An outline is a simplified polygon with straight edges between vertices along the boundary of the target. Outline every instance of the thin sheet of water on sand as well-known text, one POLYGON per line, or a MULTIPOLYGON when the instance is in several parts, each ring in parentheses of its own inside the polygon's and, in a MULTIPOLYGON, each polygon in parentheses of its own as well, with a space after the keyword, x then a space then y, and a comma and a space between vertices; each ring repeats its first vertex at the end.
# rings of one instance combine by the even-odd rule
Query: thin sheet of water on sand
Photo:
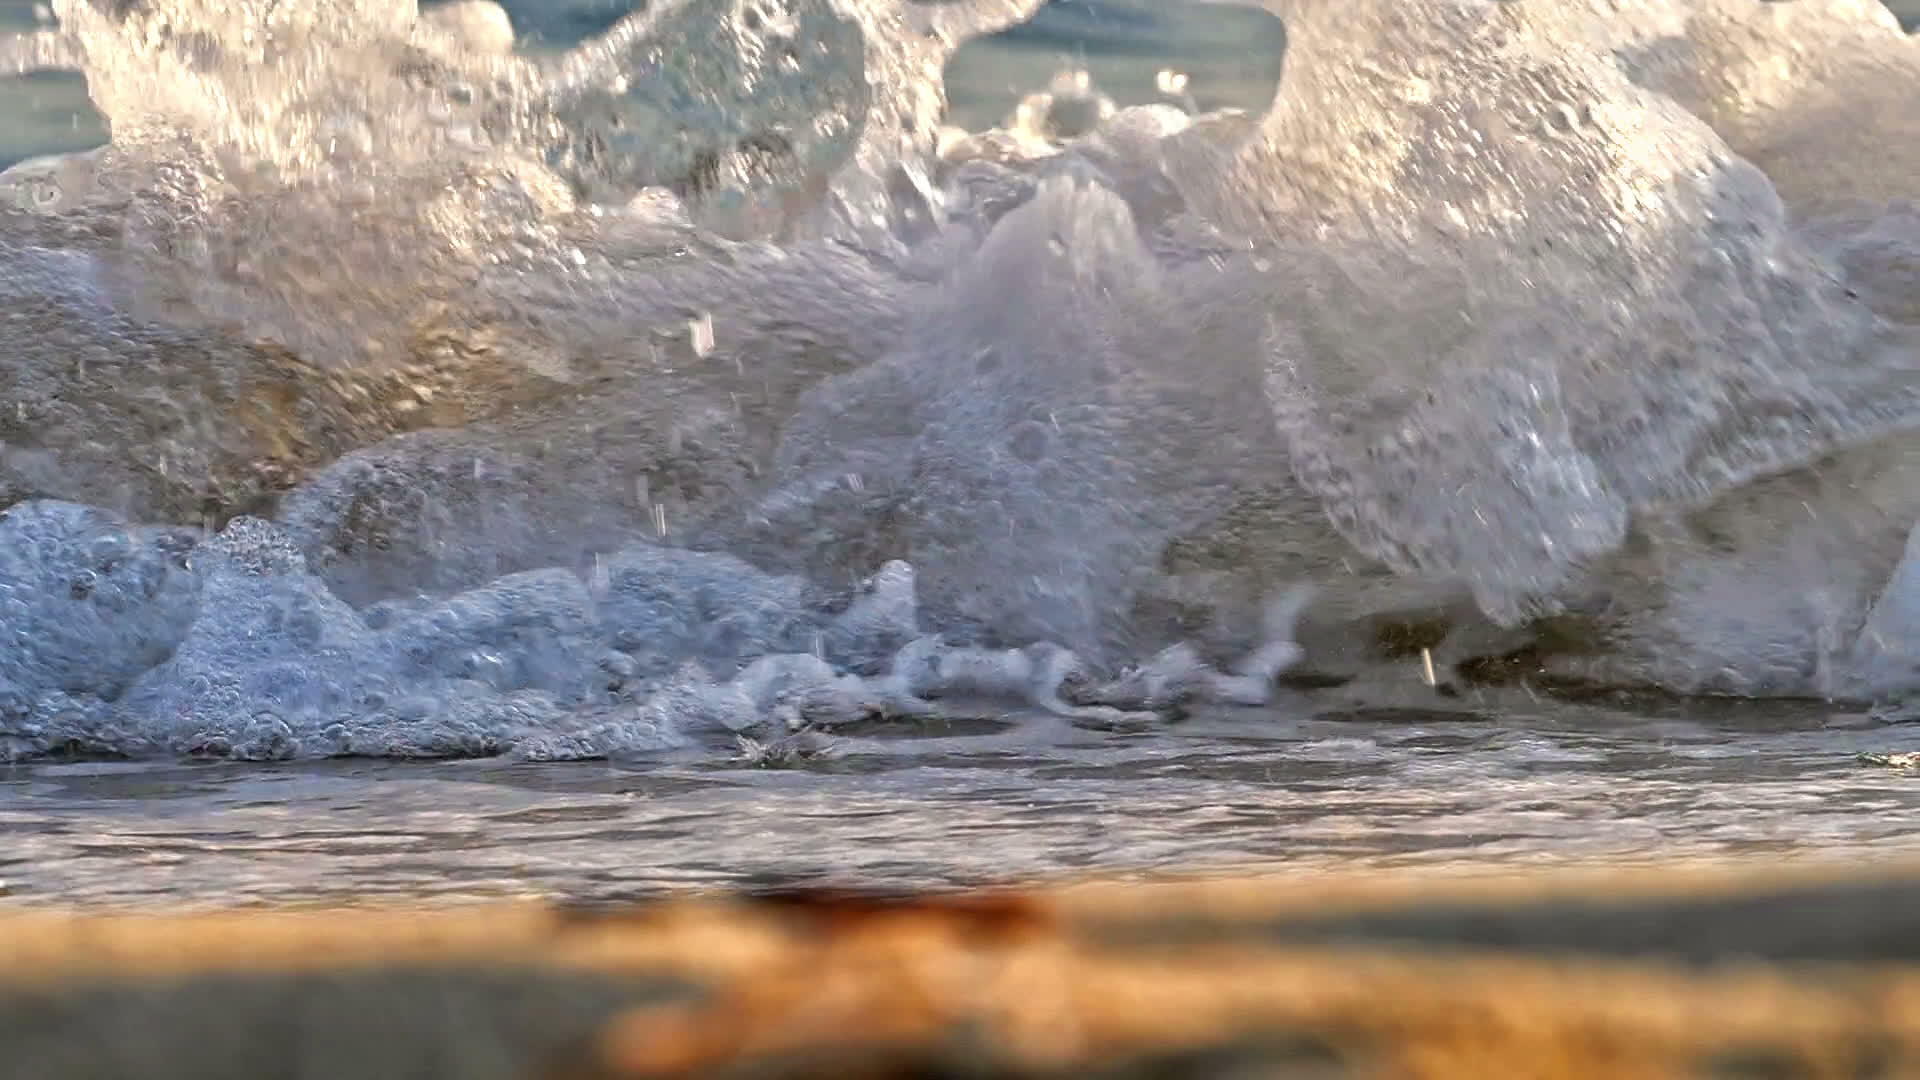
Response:
POLYGON ((1518 864, 1774 853, 1872 858, 1904 851, 1920 823, 1920 776, 1864 764, 1857 755, 1887 746, 1888 729, 1854 729, 1820 706, 1677 706, 1651 719, 1580 706, 1543 705, 1537 713, 1492 720, 1467 712, 1410 709, 1341 715, 1278 711, 1201 716, 1168 730, 1128 735, 1086 732, 1046 718, 968 724, 906 736, 882 731, 846 739, 839 756, 784 770, 668 757, 629 766, 341 761, 280 766, 70 762, 0 771, 0 827, 10 839, 0 870, 9 903, 113 905, 457 900, 532 895, 614 898, 772 878, 905 886, 986 883, 1076 872, 1199 871, 1249 866, 1518 864))

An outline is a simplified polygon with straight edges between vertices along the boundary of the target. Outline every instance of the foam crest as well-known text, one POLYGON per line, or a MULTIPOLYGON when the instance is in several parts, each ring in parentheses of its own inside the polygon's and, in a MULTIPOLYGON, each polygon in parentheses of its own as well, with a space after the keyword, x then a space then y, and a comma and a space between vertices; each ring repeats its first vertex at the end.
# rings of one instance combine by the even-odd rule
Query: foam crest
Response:
POLYGON ((756 520, 778 537, 793 519, 810 531, 840 519, 867 536, 849 549, 784 542, 782 548, 847 555, 884 542, 915 565, 923 600, 945 619, 976 628, 991 642, 1050 640, 1103 659, 1130 649, 1128 613, 1168 541, 1222 511, 1237 479, 1256 468, 1273 436, 1246 353, 1185 351, 1190 317, 1143 243, 1127 204, 1095 180, 1062 174, 1041 180, 1032 199, 1003 217, 896 352, 869 368, 823 384, 803 401, 779 454, 793 478, 763 505, 756 520))
POLYGON ((1552 5, 1458 3, 1270 4, 1290 25, 1288 69, 1263 129, 1222 174, 1183 177, 1188 202, 1213 224, 1282 247, 1289 273, 1275 280, 1269 382, 1296 471, 1351 541, 1397 568, 1466 579, 1490 614, 1509 622, 1547 610, 1577 567, 1618 548, 1634 510, 1665 501, 1696 501, 1914 420, 1914 342, 1875 319, 1794 236, 1769 180, 1673 100, 1636 87, 1597 43, 1572 38, 1552 5))
MULTIPOLYGON (((974 0, 930 12, 916 3, 708 0, 652 5, 552 61, 501 52, 500 11, 475 0, 420 17, 409 2, 334 5, 210 4, 173 0, 116 6, 62 0, 59 29, 13 41, 19 65, 81 66, 117 146, 91 168, 36 181, 28 197, 37 211, 88 210, 123 223, 155 220, 165 235, 129 237, 128 252, 184 257, 193 270, 151 302, 190 307, 207 324, 239 324, 320 364, 392 363, 418 344, 425 312, 451 311, 450 325, 484 323, 519 298, 518 279, 539 275, 572 292, 605 293, 587 263, 619 233, 632 203, 655 191, 675 192, 698 222, 731 236, 859 235, 898 255, 888 224, 895 195, 910 195, 922 217, 930 210, 900 177, 917 169, 942 107, 938 73, 963 27, 997 28, 1030 13, 1038 0, 974 0), (120 170, 146 174, 106 185, 101 177, 120 170)), ((543 323, 541 351, 585 349, 543 323)), ((135 276, 149 290, 156 266, 135 276)))

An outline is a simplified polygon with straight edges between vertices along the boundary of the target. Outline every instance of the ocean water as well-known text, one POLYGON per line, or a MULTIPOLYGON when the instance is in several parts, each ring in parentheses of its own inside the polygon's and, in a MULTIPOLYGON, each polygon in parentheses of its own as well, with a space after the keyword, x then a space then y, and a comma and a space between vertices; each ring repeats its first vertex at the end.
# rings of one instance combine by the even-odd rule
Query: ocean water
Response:
POLYGON ((1887 734, 1831 730, 1820 710, 1712 709, 1705 715, 1652 717, 1586 708, 1436 717, 1415 712, 1330 715, 1305 702, 1255 715, 1204 719, 1179 730, 1114 738, 1066 732, 1042 717, 1011 720, 990 733, 931 731, 858 740, 835 763, 782 771, 686 760, 534 765, 485 760, 438 764, 355 761, 271 765, 81 762, 16 767, 0 777, 8 850, 1 872, 12 904, 213 906, 321 901, 341 904, 560 896, 613 900, 768 882, 934 887, 1033 882, 1068 876, 1442 866, 1515 867, 1813 855, 1860 861, 1909 856, 1920 813, 1912 775, 1862 766, 1853 754, 1890 744, 1887 734))
POLYGON ((976 884, 1095 872, 1913 853, 1920 812, 1914 691, 1920 690, 1920 443, 1920 3, 1760 0, 1278 0, 1262 8, 1107 0, 685 0, 642 15, 603 0, 529 0, 416 13, 398 3, 1 2, 0 101, 0 435, 0 894, 9 904, 183 905, 556 895, 609 898, 772 878, 898 885, 976 884))

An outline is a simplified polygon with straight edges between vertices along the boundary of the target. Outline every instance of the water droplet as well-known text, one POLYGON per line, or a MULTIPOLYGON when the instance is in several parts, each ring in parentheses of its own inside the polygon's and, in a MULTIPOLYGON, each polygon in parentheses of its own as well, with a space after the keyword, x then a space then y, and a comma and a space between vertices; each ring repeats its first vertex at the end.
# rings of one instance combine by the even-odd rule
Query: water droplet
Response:
POLYGON ((715 346, 714 328, 711 313, 704 312, 689 321, 689 333, 691 345, 695 355, 703 359, 710 355, 715 346))

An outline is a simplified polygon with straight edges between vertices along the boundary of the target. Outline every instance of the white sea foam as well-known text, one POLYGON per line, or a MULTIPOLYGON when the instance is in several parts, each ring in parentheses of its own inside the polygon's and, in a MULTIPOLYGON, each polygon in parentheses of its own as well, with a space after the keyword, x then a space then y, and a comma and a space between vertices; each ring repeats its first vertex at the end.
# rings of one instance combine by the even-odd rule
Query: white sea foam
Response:
POLYGON ((0 752, 601 756, 831 727, 979 693, 1101 724, 1138 723, 1194 700, 1255 705, 1296 664, 1348 672, 1369 658, 1362 626, 1439 617, 1454 628, 1442 664, 1525 645, 1549 673, 1691 691, 1897 697, 1920 686, 1910 531, 1920 514, 1909 432, 1920 413, 1919 139, 1920 47, 1867 1, 1270 0, 1289 35, 1279 94, 1264 115, 1113 104, 1082 72, 1062 76, 988 133, 942 129, 941 67, 962 43, 1030 16, 1037 0, 684 0, 655 4, 557 57, 515 53, 504 13, 480 0, 420 13, 409 2, 56 1, 57 28, 0 39, 0 66, 83 69, 114 145, 0 173, 0 698, 0 752))

